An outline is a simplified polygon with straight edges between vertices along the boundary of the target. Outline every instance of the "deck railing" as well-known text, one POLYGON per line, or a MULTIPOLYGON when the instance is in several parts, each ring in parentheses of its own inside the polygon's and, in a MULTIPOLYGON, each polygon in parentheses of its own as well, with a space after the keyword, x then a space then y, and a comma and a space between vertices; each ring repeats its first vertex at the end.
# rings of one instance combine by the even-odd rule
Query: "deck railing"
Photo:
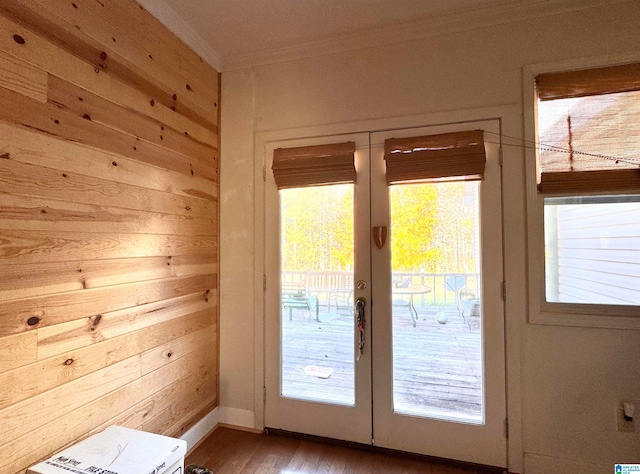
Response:
MULTIPOLYGON (((393 273, 393 281, 401 281, 410 278, 410 284, 427 286, 431 288, 431 292, 414 297, 414 306, 440 306, 455 305, 456 299, 455 291, 447 284, 447 280, 456 277, 463 279, 465 283, 464 288, 479 294, 479 275, 475 273, 434 273, 412 272, 393 273)), ((354 277, 352 272, 344 271, 340 272, 320 271, 283 271, 281 275, 281 282, 304 282, 306 288, 309 292, 317 294, 321 303, 326 301, 326 297, 333 289, 352 289, 354 277)))

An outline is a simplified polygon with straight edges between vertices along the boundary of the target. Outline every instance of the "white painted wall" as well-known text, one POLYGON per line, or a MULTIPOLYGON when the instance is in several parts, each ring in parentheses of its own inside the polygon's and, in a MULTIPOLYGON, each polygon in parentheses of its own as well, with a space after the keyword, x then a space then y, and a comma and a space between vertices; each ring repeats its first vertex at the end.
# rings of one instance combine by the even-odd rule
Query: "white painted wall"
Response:
MULTIPOLYGON (((343 123, 346 132, 353 122, 513 104, 521 111, 523 100, 523 67, 527 65, 640 50, 640 1, 633 2, 445 35, 399 44, 317 57, 222 74, 221 171, 221 405, 244 421, 256 415, 253 427, 260 427, 261 381, 255 377, 262 347, 258 283, 261 263, 255 261, 254 216, 262 200, 254 188, 254 138, 259 132, 343 123)), ((640 333, 636 331, 548 326, 527 324, 525 200, 524 167, 519 152, 510 151, 505 170, 506 272, 508 288, 507 317, 508 384, 511 433, 510 468, 530 473, 610 472, 615 462, 640 462, 640 434, 620 434, 615 429, 615 408, 621 399, 640 399, 640 333)), ((522 136, 522 118, 515 118, 504 124, 509 133, 522 136)))

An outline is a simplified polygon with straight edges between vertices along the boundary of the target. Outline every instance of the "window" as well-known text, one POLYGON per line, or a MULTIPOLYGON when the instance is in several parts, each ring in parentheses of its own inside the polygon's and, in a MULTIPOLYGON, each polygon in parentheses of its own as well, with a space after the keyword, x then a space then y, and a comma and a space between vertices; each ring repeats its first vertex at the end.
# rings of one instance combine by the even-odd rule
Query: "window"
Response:
POLYGON ((640 305, 640 195, 611 195, 609 196, 553 197, 544 199, 545 260, 546 302, 619 305, 640 305))
POLYGON ((533 245, 541 247, 530 252, 532 266, 539 275, 533 275, 532 281, 543 281, 534 300, 539 302, 539 312, 530 319, 546 322, 611 326, 618 327, 620 321, 635 319, 631 325, 640 325, 640 198, 640 63, 535 75, 536 109, 535 131, 536 173, 535 207, 530 228, 540 227, 544 238, 532 238, 533 245), (534 261, 543 252, 544 266, 534 261))

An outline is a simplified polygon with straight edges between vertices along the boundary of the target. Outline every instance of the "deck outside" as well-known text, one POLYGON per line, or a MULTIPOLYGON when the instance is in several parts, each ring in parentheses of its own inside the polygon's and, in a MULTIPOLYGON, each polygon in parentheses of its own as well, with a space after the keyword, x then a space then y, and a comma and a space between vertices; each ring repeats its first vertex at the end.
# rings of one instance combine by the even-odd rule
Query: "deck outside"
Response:
MULTIPOLYGON (((455 306, 416 305, 418 320, 414 328, 408 307, 394 308, 393 335, 403 341, 399 346, 395 378, 404 381, 397 385, 395 404, 397 410, 410 414, 413 406, 418 405, 431 417, 464 420, 471 423, 480 420, 483 393, 480 351, 482 336, 479 325, 462 316, 455 306), (442 311, 447 315, 447 322, 443 324, 436 321, 436 315, 442 311), (423 365, 420 361, 428 359, 429 363, 423 365)), ((283 395, 292 398, 322 400, 328 403, 353 404, 353 398, 343 389, 353 382, 354 340, 353 312, 321 306, 319 323, 304 309, 294 310, 292 321, 284 312, 282 320, 282 337, 289 342, 283 347, 283 385, 288 388, 283 395), (308 370, 311 366, 322 370, 308 370)), ((374 348, 376 341, 370 341, 374 348)))

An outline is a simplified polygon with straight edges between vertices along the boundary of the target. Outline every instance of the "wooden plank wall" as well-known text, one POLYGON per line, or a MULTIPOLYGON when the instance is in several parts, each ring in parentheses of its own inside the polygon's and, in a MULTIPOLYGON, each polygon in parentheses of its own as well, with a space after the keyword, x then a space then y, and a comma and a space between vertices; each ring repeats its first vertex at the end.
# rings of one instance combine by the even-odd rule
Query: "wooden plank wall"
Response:
POLYGON ((0 473, 17 473, 53 452, 113 423, 178 437, 218 404, 218 162, 219 74, 199 58, 133 0, 1 0, 0 5, 0 449, 0 473))

